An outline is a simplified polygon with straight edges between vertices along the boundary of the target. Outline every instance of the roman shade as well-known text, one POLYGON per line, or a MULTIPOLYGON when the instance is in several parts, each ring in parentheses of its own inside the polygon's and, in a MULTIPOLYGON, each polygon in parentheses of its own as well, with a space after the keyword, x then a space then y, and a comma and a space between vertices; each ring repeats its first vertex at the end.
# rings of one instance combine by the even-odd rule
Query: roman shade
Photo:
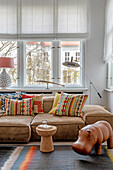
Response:
POLYGON ((36 33, 53 33, 53 4, 54 0, 22 0, 21 9, 22 7, 22 33, 31 33, 29 34, 36 33))
POLYGON ((1 37, 5 37, 6 34, 8 38, 12 36, 21 39, 32 37, 38 38, 41 37, 50 37, 54 38, 61 37, 67 37, 67 34, 72 36, 73 37, 79 36, 87 37, 89 32, 88 27, 89 29, 88 22, 88 0, 9 0, 0 0, 0 31, 1 37))
POLYGON ((106 7, 105 22, 105 42, 104 55, 104 59, 111 58, 109 57, 113 56, 113 0, 107 0, 106 3, 106 7))
POLYGON ((17 0, 0 0, 0 34, 17 34, 17 0))

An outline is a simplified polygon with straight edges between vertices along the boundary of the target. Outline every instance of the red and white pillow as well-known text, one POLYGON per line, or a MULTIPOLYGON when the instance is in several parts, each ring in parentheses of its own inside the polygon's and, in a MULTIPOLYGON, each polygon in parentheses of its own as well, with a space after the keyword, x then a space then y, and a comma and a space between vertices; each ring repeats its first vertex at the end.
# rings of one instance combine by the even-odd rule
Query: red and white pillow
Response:
POLYGON ((22 97, 22 99, 29 98, 33 98, 33 109, 34 113, 43 113, 43 94, 35 95, 31 95, 23 94, 22 97))

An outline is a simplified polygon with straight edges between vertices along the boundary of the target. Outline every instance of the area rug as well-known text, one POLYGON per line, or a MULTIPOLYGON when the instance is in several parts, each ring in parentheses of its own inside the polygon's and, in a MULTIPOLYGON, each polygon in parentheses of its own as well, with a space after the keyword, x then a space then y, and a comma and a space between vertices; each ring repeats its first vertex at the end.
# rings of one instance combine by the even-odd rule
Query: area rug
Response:
POLYGON ((49 153, 44 153, 40 152, 40 147, 38 146, 8 146, 2 147, 0 145, 0 169, 3 170, 51 170, 112 170, 113 168, 113 153, 112 155, 113 150, 108 150, 106 146, 102 146, 102 155, 98 156, 95 155, 94 150, 92 150, 91 154, 87 156, 80 155, 76 153, 72 150, 71 146, 55 146, 55 150, 53 152, 49 153))

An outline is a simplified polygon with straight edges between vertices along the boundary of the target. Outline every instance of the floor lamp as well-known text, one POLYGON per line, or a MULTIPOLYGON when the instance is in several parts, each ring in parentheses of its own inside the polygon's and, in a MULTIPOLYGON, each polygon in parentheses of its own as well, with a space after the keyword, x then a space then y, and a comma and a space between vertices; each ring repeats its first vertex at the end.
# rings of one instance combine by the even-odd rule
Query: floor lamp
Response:
POLYGON ((98 91, 97 90, 93 83, 89 78, 82 67, 80 66, 81 65, 76 62, 71 62, 67 61, 62 63, 64 66, 71 67, 75 68, 76 67, 80 67, 80 68, 84 73, 86 77, 90 83, 90 105, 91 103, 91 84, 92 86, 97 93, 100 98, 102 98, 102 97, 98 91))

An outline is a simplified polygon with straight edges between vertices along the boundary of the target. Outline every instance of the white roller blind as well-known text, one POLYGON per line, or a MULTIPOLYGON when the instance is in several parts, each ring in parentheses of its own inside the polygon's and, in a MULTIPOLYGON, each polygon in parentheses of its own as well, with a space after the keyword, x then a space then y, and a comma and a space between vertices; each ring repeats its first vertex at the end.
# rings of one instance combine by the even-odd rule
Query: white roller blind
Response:
POLYGON ((88 1, 86 0, 58 0, 58 33, 88 33, 88 1))
POLYGON ((21 32, 24 33, 31 33, 29 34, 36 33, 53 33, 53 0, 22 0, 22 28, 21 32))
POLYGON ((0 0, 0 33, 5 34, 16 34, 17 32, 17 0, 0 0))
POLYGON ((105 54, 104 56, 106 60, 107 58, 113 56, 113 0, 107 0, 106 3, 106 12, 105 27, 105 48, 104 52, 105 50, 105 54))

